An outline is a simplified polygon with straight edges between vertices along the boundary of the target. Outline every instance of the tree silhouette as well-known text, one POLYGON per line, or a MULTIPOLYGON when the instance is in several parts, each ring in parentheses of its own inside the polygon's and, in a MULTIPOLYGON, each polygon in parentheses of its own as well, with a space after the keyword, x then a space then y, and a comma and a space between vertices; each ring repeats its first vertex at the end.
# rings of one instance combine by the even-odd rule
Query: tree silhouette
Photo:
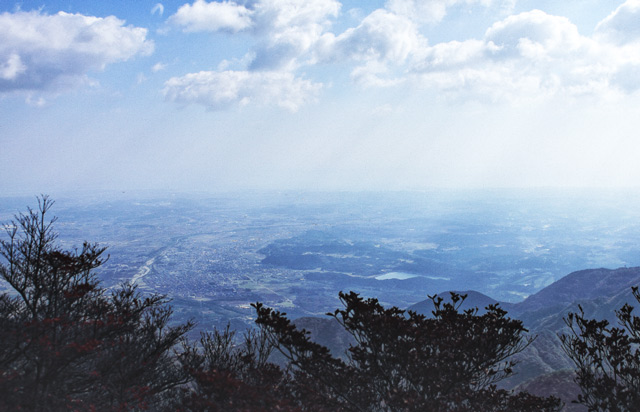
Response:
MULTIPOLYGON (((626 303, 621 309, 615 312, 621 327, 610 326, 608 321, 602 320, 587 319, 580 305, 578 313, 571 313, 564 319, 571 332, 560 336, 563 349, 576 366, 576 381, 580 386, 582 392, 578 397, 577 402, 587 406, 590 411, 630 411, 637 410, 640 403, 640 318, 632 314, 634 307, 626 303)), ((632 292, 636 300, 640 303, 640 294, 637 287, 633 287, 632 292)))
POLYGON ((330 314, 355 338, 355 344, 350 347, 346 360, 334 357, 327 348, 311 341, 306 332, 297 330, 284 314, 266 307, 259 303, 254 304, 258 314, 256 322, 260 325, 270 341, 288 360, 294 369, 296 393, 303 405, 316 405, 327 410, 348 411, 558 411, 562 404, 557 398, 541 398, 525 393, 514 394, 497 388, 495 383, 511 374, 514 363, 508 358, 524 349, 533 340, 522 335, 526 330, 520 321, 507 318, 506 312, 495 305, 488 306, 486 314, 478 315, 476 309, 459 312, 458 309, 465 297, 452 293, 452 303, 444 303, 440 297, 432 297, 434 304, 433 318, 393 307, 386 310, 376 299, 365 299, 353 292, 339 294, 344 307, 330 314))
POLYGON ((165 297, 156 295, 144 297, 129 283, 109 293, 102 287, 94 272, 104 261, 104 248, 86 242, 80 250, 66 251, 57 246, 53 226, 55 218, 47 222, 47 214, 53 203, 47 196, 38 199, 39 208, 17 216, 10 224, 5 226, 7 238, 0 240, 0 275, 12 289, 0 297, 0 409, 45 411, 70 410, 121 410, 153 408, 169 390, 185 382, 188 378, 176 364, 172 349, 192 327, 191 323, 175 326, 168 326, 172 311, 165 297))
MULTIPOLYGON (((296 329, 284 314, 256 303, 258 331, 248 331, 240 345, 234 343, 235 332, 227 330, 203 334, 199 343, 191 343, 184 337, 194 324, 171 325, 172 309, 166 296, 141 294, 134 285, 126 284, 109 291, 102 287, 94 271, 105 262, 104 248, 86 242, 79 250, 65 251, 57 245, 53 219, 47 222, 47 214, 54 203, 45 196, 39 198, 39 208, 19 215, 6 228, 6 237, 0 240, 0 275, 11 290, 0 297, 0 410, 57 411, 61 410, 112 411, 143 410, 256 412, 331 411, 405 412, 414 411, 558 411, 562 405, 558 399, 536 397, 524 392, 516 394, 496 388, 496 383, 513 373, 511 357, 532 343, 520 321, 507 318, 505 311, 492 304, 481 316, 476 309, 458 311, 465 297, 452 293, 452 303, 444 303, 441 298, 433 296, 434 309, 432 317, 381 306, 376 299, 365 299, 354 293, 339 293, 344 307, 330 314, 355 340, 344 359, 332 356, 329 349, 311 341, 307 333, 296 329), (289 363, 281 367, 268 361, 273 348, 277 348, 289 363)), ((625 306, 618 314, 629 330, 639 330, 640 321, 630 313, 632 308, 625 306)), ((636 364, 625 354, 612 365, 619 376, 636 364)), ((621 348, 638 344, 638 334, 624 340, 615 329, 603 329, 620 340, 621 348)))
POLYGON ((178 399, 175 410, 179 411, 242 412, 269 412, 273 411, 292 412, 302 410, 294 395, 294 385, 287 371, 267 360, 274 349, 267 340, 265 334, 255 329, 246 331, 240 343, 236 342, 235 333, 227 326, 226 330, 203 333, 198 345, 192 345, 186 348, 181 357, 181 362, 192 378, 190 384, 183 389, 182 396, 178 399))

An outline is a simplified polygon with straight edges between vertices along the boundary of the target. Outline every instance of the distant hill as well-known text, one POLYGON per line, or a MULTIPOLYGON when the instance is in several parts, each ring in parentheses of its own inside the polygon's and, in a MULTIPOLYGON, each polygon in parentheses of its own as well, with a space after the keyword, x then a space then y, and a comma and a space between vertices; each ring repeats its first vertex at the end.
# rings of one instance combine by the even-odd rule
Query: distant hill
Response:
MULTIPOLYGON (((485 312, 484 308, 492 304, 500 303, 501 307, 510 306, 512 304, 501 303, 490 297, 479 292, 471 290, 465 291, 451 291, 463 295, 468 295, 460 307, 460 311, 472 308, 478 308, 480 313, 485 312)), ((409 310, 415 311, 417 313, 429 316, 431 315, 434 309, 434 305, 431 299, 426 299, 407 308, 409 310)), ((449 291, 437 294, 437 296, 443 298, 443 302, 451 302, 451 295, 449 291)))
POLYGON ((624 303, 634 304, 635 300, 631 292, 631 286, 640 285, 640 267, 633 268, 605 269, 593 269, 574 272, 562 278, 529 297, 522 302, 512 305, 509 310, 510 315, 522 320, 527 327, 534 331, 543 330, 550 330, 558 333, 566 328, 563 318, 570 312, 577 312, 579 304, 583 309, 587 317, 607 320, 615 323, 615 310, 619 309, 624 303))
MULTIPOLYGON (((605 319, 615 323, 615 311, 627 303, 638 306, 631 292, 631 286, 640 285, 640 267, 613 269, 591 269, 574 272, 553 283, 519 303, 511 303, 499 302, 484 294, 471 290, 456 292, 468 295, 461 307, 462 310, 478 307, 481 314, 486 306, 497 303, 513 318, 521 319, 532 335, 537 336, 534 342, 524 351, 516 356, 519 363, 514 370, 515 375, 500 383, 502 387, 528 391, 540 395, 555 395, 561 397, 567 405, 565 411, 585 411, 580 405, 570 404, 579 392, 579 388, 573 381, 573 365, 562 350, 558 334, 567 332, 566 325, 563 320, 569 312, 576 312, 580 304, 588 318, 605 319)), ((296 325, 303 327, 310 331, 313 339, 331 349, 333 353, 339 356, 344 353, 350 342, 350 338, 335 320, 327 318, 302 318, 295 321, 296 325)), ((429 316, 434 308, 432 300, 428 299, 412 305, 407 309, 429 316)), ((450 302, 450 292, 442 292, 437 295, 450 302)))
MULTIPOLYGON (((614 310, 619 308, 626 302, 635 302, 631 293, 631 286, 640 285, 640 267, 608 269, 601 268, 576 271, 549 285, 521 302, 517 303, 500 302, 484 294, 471 290, 455 292, 468 295, 460 309, 465 309, 477 307, 481 310, 490 304, 497 303, 512 316, 523 320, 528 327, 534 329, 547 329, 559 332, 565 325, 562 319, 567 313, 577 311, 580 303, 588 316, 611 320, 615 317, 614 310)), ((407 308, 423 314, 430 315, 434 305, 430 299, 426 299, 407 308)), ((450 294, 448 290, 437 295, 450 302, 450 294)))
POLYGON ((560 305, 566 306, 574 302, 606 297, 613 297, 621 292, 629 290, 632 286, 640 285, 640 266, 630 268, 621 268, 613 270, 603 268, 577 271, 566 276, 528 297, 521 303, 514 305, 514 310, 519 313, 547 308, 560 305))
POLYGON ((511 316, 522 320, 531 333, 538 336, 532 345, 516 357, 520 363, 514 370, 517 374, 505 382, 505 386, 511 387, 533 378, 562 369, 574 367, 562 350, 558 334, 568 333, 568 328, 564 320, 569 312, 577 312, 581 305, 587 318, 605 319, 612 323, 616 322, 615 311, 627 303, 634 304, 635 300, 631 292, 631 286, 640 285, 640 267, 633 268, 605 269, 591 269, 574 272, 560 279, 519 303, 511 305, 508 311, 511 316))

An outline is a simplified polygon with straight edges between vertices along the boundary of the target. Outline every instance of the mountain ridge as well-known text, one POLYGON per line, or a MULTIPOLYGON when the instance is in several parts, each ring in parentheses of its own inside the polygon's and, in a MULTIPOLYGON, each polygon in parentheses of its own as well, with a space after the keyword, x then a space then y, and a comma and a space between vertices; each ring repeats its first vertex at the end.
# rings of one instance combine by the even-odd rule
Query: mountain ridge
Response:
MULTIPOLYGON (((536 293, 517 303, 501 302, 494 299, 487 295, 473 290, 462 291, 446 291, 436 294, 448 301, 450 292, 469 295, 460 309, 477 307, 481 310, 489 304, 497 304, 504 309, 513 317, 523 320, 526 326, 535 329, 543 328, 558 331, 563 327, 548 320, 553 317, 557 317, 561 312, 563 318, 567 313, 578 311, 578 305, 584 308, 586 316, 599 316, 610 321, 615 318, 615 309, 619 309, 624 303, 634 301, 631 292, 631 286, 640 285, 640 267, 623 267, 616 269, 608 269, 604 268, 588 269, 573 272, 550 284, 536 293)), ((424 314, 429 315, 434 305, 429 298, 406 308, 424 314)))
MULTIPOLYGON (((563 399, 567 405, 566 411, 584 411, 581 405, 571 404, 572 397, 580 391, 573 379, 573 364, 562 350, 559 334, 568 333, 568 327, 563 320, 569 312, 577 312, 581 307, 587 318, 606 319, 611 323, 615 321, 615 311, 627 303, 633 305, 635 300, 631 292, 631 286, 640 285, 640 267, 622 267, 617 269, 598 268, 574 271, 518 303, 500 302, 482 293, 472 290, 454 292, 468 295, 459 309, 463 310, 478 307, 480 315, 489 304, 497 304, 508 312, 507 316, 522 320, 526 328, 536 337, 533 343, 515 357, 518 363, 514 369, 514 375, 502 382, 501 386, 508 389, 534 387, 537 393, 543 395, 558 394, 558 387, 564 388, 568 393, 563 399)), ((334 319, 309 320, 305 318, 298 318, 295 323, 311 331, 312 335, 318 337, 317 342, 331 348, 333 353, 339 353, 347 349, 349 340, 344 337, 345 332, 334 319), (321 333, 313 333, 314 328, 321 328, 321 333), (333 335, 341 337, 332 339, 333 335), (343 348, 340 344, 347 344, 343 348)), ((431 298, 409 306, 407 309, 430 316, 434 307, 431 298)), ((449 302, 451 297, 449 291, 436 294, 449 302)))

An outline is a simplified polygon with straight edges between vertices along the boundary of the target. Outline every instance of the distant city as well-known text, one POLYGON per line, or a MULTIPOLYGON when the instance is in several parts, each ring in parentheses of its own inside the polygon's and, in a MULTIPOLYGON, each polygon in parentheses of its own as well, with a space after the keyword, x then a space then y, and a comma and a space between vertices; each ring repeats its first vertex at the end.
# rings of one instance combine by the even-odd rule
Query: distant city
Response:
MULTIPOLYGON (((59 196, 52 210, 63 248, 80 247, 85 240, 107 246, 110 257, 98 273, 107 287, 128 281, 135 282, 142 290, 171 296, 178 320, 194 318, 202 330, 229 324, 237 328, 251 325, 255 314, 249 304, 259 301, 295 317, 322 315, 339 307, 338 292, 350 290, 379 299, 384 304, 406 308, 438 292, 473 289, 503 302, 517 302, 573 271, 587 268, 640 266, 640 197, 626 192, 540 190, 520 191, 496 191, 366 192, 288 192, 229 194, 103 194, 59 196)), ((0 198, 0 223, 10 225, 12 215, 37 205, 35 196, 0 198)))

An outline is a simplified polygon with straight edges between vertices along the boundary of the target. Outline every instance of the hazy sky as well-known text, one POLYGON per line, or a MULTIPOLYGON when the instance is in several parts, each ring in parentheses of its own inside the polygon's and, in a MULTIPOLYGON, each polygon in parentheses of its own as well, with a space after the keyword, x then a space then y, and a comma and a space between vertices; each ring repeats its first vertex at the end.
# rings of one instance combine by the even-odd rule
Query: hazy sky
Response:
POLYGON ((36 194, 79 189, 131 190, 136 189, 202 190, 257 189, 388 189, 583 186, 591 187, 638 186, 640 174, 640 0, 409 0, 353 1, 322 0, 170 1, 4 0, 0 8, 0 193, 36 194))

